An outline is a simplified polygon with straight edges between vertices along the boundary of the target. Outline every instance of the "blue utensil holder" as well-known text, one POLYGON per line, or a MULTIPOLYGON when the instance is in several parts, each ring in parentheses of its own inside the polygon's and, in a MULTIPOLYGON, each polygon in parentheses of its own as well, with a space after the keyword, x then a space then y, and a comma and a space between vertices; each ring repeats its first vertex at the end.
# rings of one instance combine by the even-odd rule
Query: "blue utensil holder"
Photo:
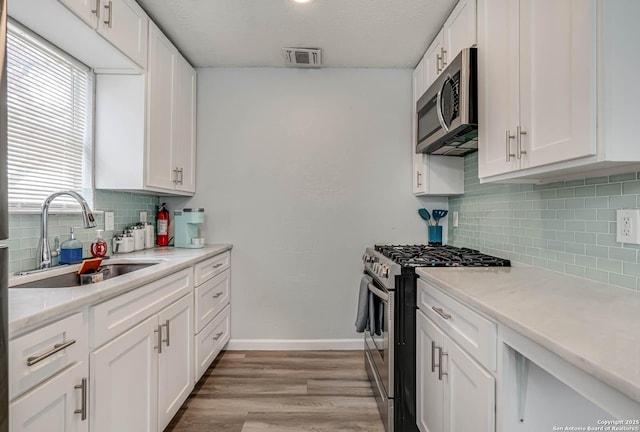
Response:
POLYGON ((428 238, 429 244, 433 244, 442 245, 442 226, 429 226, 428 229, 428 238))

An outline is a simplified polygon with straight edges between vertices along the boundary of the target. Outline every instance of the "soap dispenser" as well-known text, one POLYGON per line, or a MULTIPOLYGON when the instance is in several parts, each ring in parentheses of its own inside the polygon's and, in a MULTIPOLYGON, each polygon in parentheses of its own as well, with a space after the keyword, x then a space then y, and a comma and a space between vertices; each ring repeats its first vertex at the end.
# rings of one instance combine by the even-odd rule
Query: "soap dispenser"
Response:
POLYGON ((94 258, 101 258, 105 256, 107 252, 107 244, 105 240, 103 240, 102 236, 103 230, 96 230, 96 238, 91 244, 91 253, 94 258))
POLYGON ((60 264, 66 264, 78 262, 82 261, 82 243, 76 239, 73 226, 70 229, 70 239, 63 242, 60 247, 60 264))

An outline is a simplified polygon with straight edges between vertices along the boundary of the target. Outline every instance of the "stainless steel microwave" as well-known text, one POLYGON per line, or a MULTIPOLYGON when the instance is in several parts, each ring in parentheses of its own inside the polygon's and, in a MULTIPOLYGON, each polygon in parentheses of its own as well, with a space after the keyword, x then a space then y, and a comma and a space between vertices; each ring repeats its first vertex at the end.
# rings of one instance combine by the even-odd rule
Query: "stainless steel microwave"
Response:
POLYGON ((425 153, 438 155, 463 156, 477 150, 477 126, 478 120, 477 107, 477 53, 476 48, 467 48, 457 55, 418 101, 416 107, 417 119, 416 126, 417 140, 416 153, 425 153))

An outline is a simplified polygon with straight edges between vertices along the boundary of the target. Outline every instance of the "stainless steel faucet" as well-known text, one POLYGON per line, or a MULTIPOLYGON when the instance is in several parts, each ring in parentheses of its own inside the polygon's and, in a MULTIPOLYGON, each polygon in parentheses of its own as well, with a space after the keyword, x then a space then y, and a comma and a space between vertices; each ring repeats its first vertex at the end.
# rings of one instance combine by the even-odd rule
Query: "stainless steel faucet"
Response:
POLYGON ((84 228, 91 228, 96 226, 95 220, 91 210, 85 199, 79 194, 73 191, 60 191, 52 194, 46 198, 42 206, 41 221, 41 237, 38 246, 36 260, 36 269, 42 269, 51 267, 52 261, 52 255, 48 238, 48 214, 50 203, 59 196, 64 195, 70 196, 77 200, 81 206, 84 225, 84 228))

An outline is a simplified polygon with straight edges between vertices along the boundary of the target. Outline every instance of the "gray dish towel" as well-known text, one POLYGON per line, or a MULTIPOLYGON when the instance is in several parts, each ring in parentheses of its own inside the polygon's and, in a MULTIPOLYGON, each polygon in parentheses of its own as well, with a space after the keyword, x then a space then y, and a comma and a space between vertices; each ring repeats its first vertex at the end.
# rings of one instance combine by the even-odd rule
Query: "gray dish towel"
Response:
POLYGON ((372 282, 372 278, 367 275, 363 275, 360 284, 357 311, 356 322, 355 320, 356 331, 362 333, 366 329, 369 316, 369 295, 368 284, 372 282))

